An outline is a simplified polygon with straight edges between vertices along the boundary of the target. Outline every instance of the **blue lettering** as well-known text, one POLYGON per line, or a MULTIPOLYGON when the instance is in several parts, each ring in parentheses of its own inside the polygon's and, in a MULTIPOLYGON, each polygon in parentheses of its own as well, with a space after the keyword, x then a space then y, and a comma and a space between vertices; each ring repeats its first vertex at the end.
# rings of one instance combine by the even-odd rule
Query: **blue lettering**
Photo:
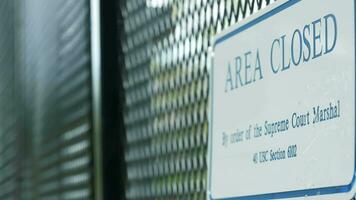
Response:
POLYGON ((293 34, 292 39, 291 51, 292 57, 292 61, 295 66, 298 66, 301 60, 302 54, 302 37, 300 31, 297 29, 296 29, 293 34), (296 62, 294 50, 295 48, 294 44, 295 42, 295 36, 298 35, 299 41, 299 54, 298 59, 296 62))
POLYGON ((236 80, 235 85, 236 83, 235 88, 238 88, 238 82, 240 82, 241 87, 244 85, 242 80, 241 77, 240 73, 241 71, 241 57, 239 56, 235 58, 235 64, 236 74, 235 78, 236 80))
POLYGON ((283 64, 282 71, 286 70, 290 68, 290 59, 288 59, 288 63, 286 66, 285 59, 285 39, 286 35, 284 35, 281 37, 282 41, 282 62, 283 64))
POLYGON ((309 61, 311 52, 311 46, 309 41, 306 35, 306 29, 308 32, 309 37, 310 35, 310 25, 306 25, 305 27, 304 25, 303 32, 303 41, 308 51, 307 55, 304 51, 303 54, 303 61, 305 62, 309 61), (305 56, 306 55, 308 56, 305 56))
POLYGON ((329 53, 330 52, 334 49, 336 45, 337 35, 337 23, 336 18, 333 14, 329 14, 324 17, 325 21, 325 42, 326 40, 325 49, 325 54, 329 53), (333 24, 334 30, 334 36, 332 45, 329 49, 328 40, 328 28, 329 26, 328 19, 331 19, 333 24))
POLYGON ((249 58, 251 55, 251 51, 249 51, 244 54, 245 56, 245 85, 247 85, 251 83, 252 81, 252 80, 248 78, 249 70, 251 67, 249 60, 249 58))
POLYGON ((231 71, 231 66, 229 62, 228 67, 226 80, 225 87, 225 92, 229 91, 227 90, 232 90, 233 89, 233 85, 231 71), (229 85, 229 89, 228 88, 229 85))
POLYGON ((257 49, 256 62, 255 68, 254 79, 254 83, 256 80, 256 73, 258 70, 259 74, 259 78, 260 80, 263 79, 262 71, 261 68, 261 64, 260 59, 259 52, 257 49))
POLYGON ((279 39, 275 39, 272 44, 270 59, 271 66, 273 73, 276 73, 274 74, 278 73, 280 66, 277 66, 277 68, 275 68, 273 60, 274 50, 275 44, 278 44, 278 47, 280 47, 280 43, 279 39))
POLYGON ((311 59, 314 59, 322 55, 322 50, 321 39, 321 35, 320 31, 321 27, 321 19, 317 19, 319 20, 316 20, 312 22, 313 28, 313 58, 311 59), (317 41, 320 46, 320 52, 319 50, 317 54, 317 41), (319 28, 318 34, 317 31, 317 24, 319 28))

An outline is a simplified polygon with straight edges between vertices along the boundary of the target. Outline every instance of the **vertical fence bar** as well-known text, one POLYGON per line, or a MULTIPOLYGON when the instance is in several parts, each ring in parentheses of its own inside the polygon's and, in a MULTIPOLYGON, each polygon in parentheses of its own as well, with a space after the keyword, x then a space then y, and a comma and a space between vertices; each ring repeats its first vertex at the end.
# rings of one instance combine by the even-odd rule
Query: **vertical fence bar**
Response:
POLYGON ((93 126, 94 133, 93 137, 94 153, 94 190, 96 200, 103 200, 102 179, 102 144, 101 140, 102 134, 101 106, 101 52, 100 29, 100 0, 90 0, 91 27, 91 55, 92 67, 91 65, 92 73, 92 91, 93 103, 92 101, 93 109, 93 126))

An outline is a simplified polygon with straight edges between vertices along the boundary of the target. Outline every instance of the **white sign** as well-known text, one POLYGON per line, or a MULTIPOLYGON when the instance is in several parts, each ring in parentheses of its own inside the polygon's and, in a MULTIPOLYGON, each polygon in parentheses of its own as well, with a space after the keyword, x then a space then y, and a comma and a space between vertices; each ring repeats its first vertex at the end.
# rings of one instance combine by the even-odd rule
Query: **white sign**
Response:
POLYGON ((216 37, 213 54, 213 66, 211 72, 211 100, 208 199, 234 199, 238 200, 303 198, 312 199, 350 199, 355 192, 354 185, 355 177, 355 0, 281 0, 223 32, 216 37))

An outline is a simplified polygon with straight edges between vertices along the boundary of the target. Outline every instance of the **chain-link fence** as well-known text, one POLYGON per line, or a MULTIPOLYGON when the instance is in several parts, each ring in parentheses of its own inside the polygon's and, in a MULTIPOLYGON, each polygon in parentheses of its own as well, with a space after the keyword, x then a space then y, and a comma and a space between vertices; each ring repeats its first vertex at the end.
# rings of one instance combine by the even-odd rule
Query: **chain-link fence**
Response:
POLYGON ((126 199, 206 199, 207 162, 208 118, 209 73, 210 65, 209 51, 215 34, 273 2, 269 0, 127 0, 121 3, 121 10, 123 17, 123 29, 121 37, 124 55, 123 83, 125 91, 125 101, 124 110, 126 133, 125 158, 127 169, 126 199))
POLYGON ((92 133, 91 110, 91 79, 90 68, 91 64, 90 45, 90 17, 88 0, 30 0, 26 1, 18 0, 1 0, 0 5, 0 111, 0 199, 86 199, 92 199, 93 195, 92 186, 92 164, 91 141, 92 133))

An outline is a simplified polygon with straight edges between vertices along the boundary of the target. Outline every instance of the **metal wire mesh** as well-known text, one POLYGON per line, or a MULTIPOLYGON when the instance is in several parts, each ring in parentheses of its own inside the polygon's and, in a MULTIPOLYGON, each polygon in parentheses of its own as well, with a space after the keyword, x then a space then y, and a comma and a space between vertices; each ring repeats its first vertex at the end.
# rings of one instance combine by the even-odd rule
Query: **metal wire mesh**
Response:
POLYGON ((18 126, 19 115, 18 115, 15 97, 17 96, 15 82, 15 70, 14 66, 15 62, 14 55, 15 50, 14 35, 14 16, 13 12, 14 8, 14 3, 10 0, 5 0, 0 2, 0 60, 0 118, 0 195, 0 199, 18 199, 19 184, 18 183, 19 177, 17 173, 19 166, 19 158, 20 152, 15 148, 18 144, 20 135, 20 130, 18 126))
POLYGON ((121 5, 124 28, 122 36, 122 43, 125 60, 123 78, 123 83, 125 91, 125 118, 126 134, 125 159, 127 167, 127 176, 126 195, 127 199, 206 199, 207 162, 208 118, 209 72, 210 66, 209 49, 215 34, 271 3, 269 0, 196 0, 125 0, 121 5))
POLYGON ((91 125, 91 94, 90 49, 89 0, 31 0, 27 1, 13 0, 1 0, 0 5, 0 110, 0 199, 74 199, 92 199, 93 194, 91 182, 92 178, 91 125))

